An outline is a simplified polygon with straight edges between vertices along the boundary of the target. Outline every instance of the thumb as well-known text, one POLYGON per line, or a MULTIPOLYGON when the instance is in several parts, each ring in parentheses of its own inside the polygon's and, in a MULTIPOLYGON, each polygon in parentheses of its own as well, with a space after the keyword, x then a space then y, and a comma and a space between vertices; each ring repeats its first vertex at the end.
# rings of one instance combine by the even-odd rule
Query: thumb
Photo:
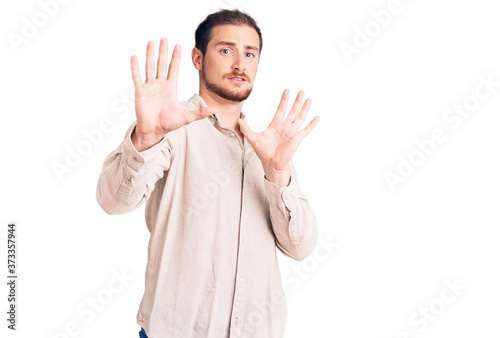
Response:
POLYGON ((238 118, 238 122, 240 129, 240 130, 248 140, 251 143, 249 144, 254 144, 255 136, 256 138, 256 133, 254 133, 248 125, 246 121, 241 118, 238 118))
POLYGON ((186 114, 186 118, 188 122, 189 123, 190 123, 197 120, 202 119, 208 116, 216 113, 216 109, 212 107, 204 107, 206 108, 202 108, 195 110, 191 111, 186 114))

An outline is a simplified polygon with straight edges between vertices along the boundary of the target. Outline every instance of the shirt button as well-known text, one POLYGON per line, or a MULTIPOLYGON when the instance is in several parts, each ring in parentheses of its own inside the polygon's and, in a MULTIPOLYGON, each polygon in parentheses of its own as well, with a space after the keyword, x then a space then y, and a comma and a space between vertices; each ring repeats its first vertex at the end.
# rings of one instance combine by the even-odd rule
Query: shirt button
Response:
POLYGON ((240 282, 243 283, 246 281, 245 278, 241 277, 243 278, 240 278, 240 282))
POLYGON ((238 325, 239 321, 239 319, 237 316, 235 319, 235 323, 234 321, 235 325, 238 325))

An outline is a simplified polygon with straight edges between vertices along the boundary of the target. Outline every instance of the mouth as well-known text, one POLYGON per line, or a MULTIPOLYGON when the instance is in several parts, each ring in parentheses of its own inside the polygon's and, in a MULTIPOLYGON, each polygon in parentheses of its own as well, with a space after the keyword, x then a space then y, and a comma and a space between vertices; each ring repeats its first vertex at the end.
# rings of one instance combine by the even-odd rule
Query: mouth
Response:
POLYGON ((234 82, 238 83, 242 83, 248 81, 243 77, 229 77, 228 79, 234 82))

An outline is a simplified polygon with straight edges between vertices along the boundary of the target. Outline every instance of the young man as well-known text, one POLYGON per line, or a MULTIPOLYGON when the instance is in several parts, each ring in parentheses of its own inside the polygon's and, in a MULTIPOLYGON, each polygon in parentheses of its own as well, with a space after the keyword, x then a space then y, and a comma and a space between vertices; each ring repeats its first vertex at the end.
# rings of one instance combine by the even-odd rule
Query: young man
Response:
POLYGON ((291 159, 301 141, 319 122, 318 116, 300 131, 311 103, 309 98, 303 105, 304 91, 299 93, 288 115, 284 117, 290 91, 285 90, 275 116, 267 129, 260 133, 253 132, 246 123, 241 106, 252 90, 262 47, 261 33, 253 18, 239 11, 222 10, 208 16, 198 27, 195 34, 196 42, 191 55, 194 66, 199 72, 199 95, 195 94, 188 101, 179 103, 177 96, 177 80, 181 51, 180 46, 175 46, 167 73, 167 39, 161 38, 156 76, 154 61, 154 43, 148 42, 146 57, 146 82, 141 81, 136 55, 131 58, 132 76, 135 88, 136 121, 130 126, 121 145, 106 158, 97 186, 97 201, 109 215, 130 212, 146 202, 145 218, 150 234, 145 281, 145 292, 136 317, 141 328, 141 337, 159 338, 174 337, 260 337, 283 337, 287 311, 276 254, 276 247, 287 256, 301 261, 314 250, 317 238, 317 227, 315 215, 298 185, 297 175, 291 159))

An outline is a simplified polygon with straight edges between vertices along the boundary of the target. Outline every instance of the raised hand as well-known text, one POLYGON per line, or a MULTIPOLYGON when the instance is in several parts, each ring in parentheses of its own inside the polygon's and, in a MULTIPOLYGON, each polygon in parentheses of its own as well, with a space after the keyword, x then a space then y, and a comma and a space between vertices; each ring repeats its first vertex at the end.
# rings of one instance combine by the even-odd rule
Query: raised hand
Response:
POLYGON ((176 45, 172 54, 172 59, 168 68, 168 74, 166 78, 167 65, 168 43, 167 38, 161 38, 160 43, 156 76, 154 63, 155 57, 154 43, 150 41, 147 45, 146 58, 146 80, 143 84, 138 67, 138 60, 134 54, 131 58, 131 65, 132 77, 135 89, 135 105, 137 124, 132 136, 132 141, 138 152, 149 148, 157 143, 169 132, 179 128, 196 120, 204 118, 214 113, 214 109, 208 107, 190 111, 180 105, 177 95, 177 82, 180 63, 181 49, 180 45, 176 45))
POLYGON ((303 138, 309 134, 320 120, 318 116, 314 117, 305 128, 299 130, 304 121, 308 111, 312 103, 312 99, 307 99, 302 106, 305 93, 302 91, 299 92, 288 116, 284 118, 289 97, 289 91, 287 88, 283 93, 281 100, 276 113, 268 128, 259 133, 253 132, 242 118, 238 119, 240 130, 246 137, 261 161, 267 178, 271 181, 280 185, 288 185, 290 170, 288 163, 291 159, 303 138))

